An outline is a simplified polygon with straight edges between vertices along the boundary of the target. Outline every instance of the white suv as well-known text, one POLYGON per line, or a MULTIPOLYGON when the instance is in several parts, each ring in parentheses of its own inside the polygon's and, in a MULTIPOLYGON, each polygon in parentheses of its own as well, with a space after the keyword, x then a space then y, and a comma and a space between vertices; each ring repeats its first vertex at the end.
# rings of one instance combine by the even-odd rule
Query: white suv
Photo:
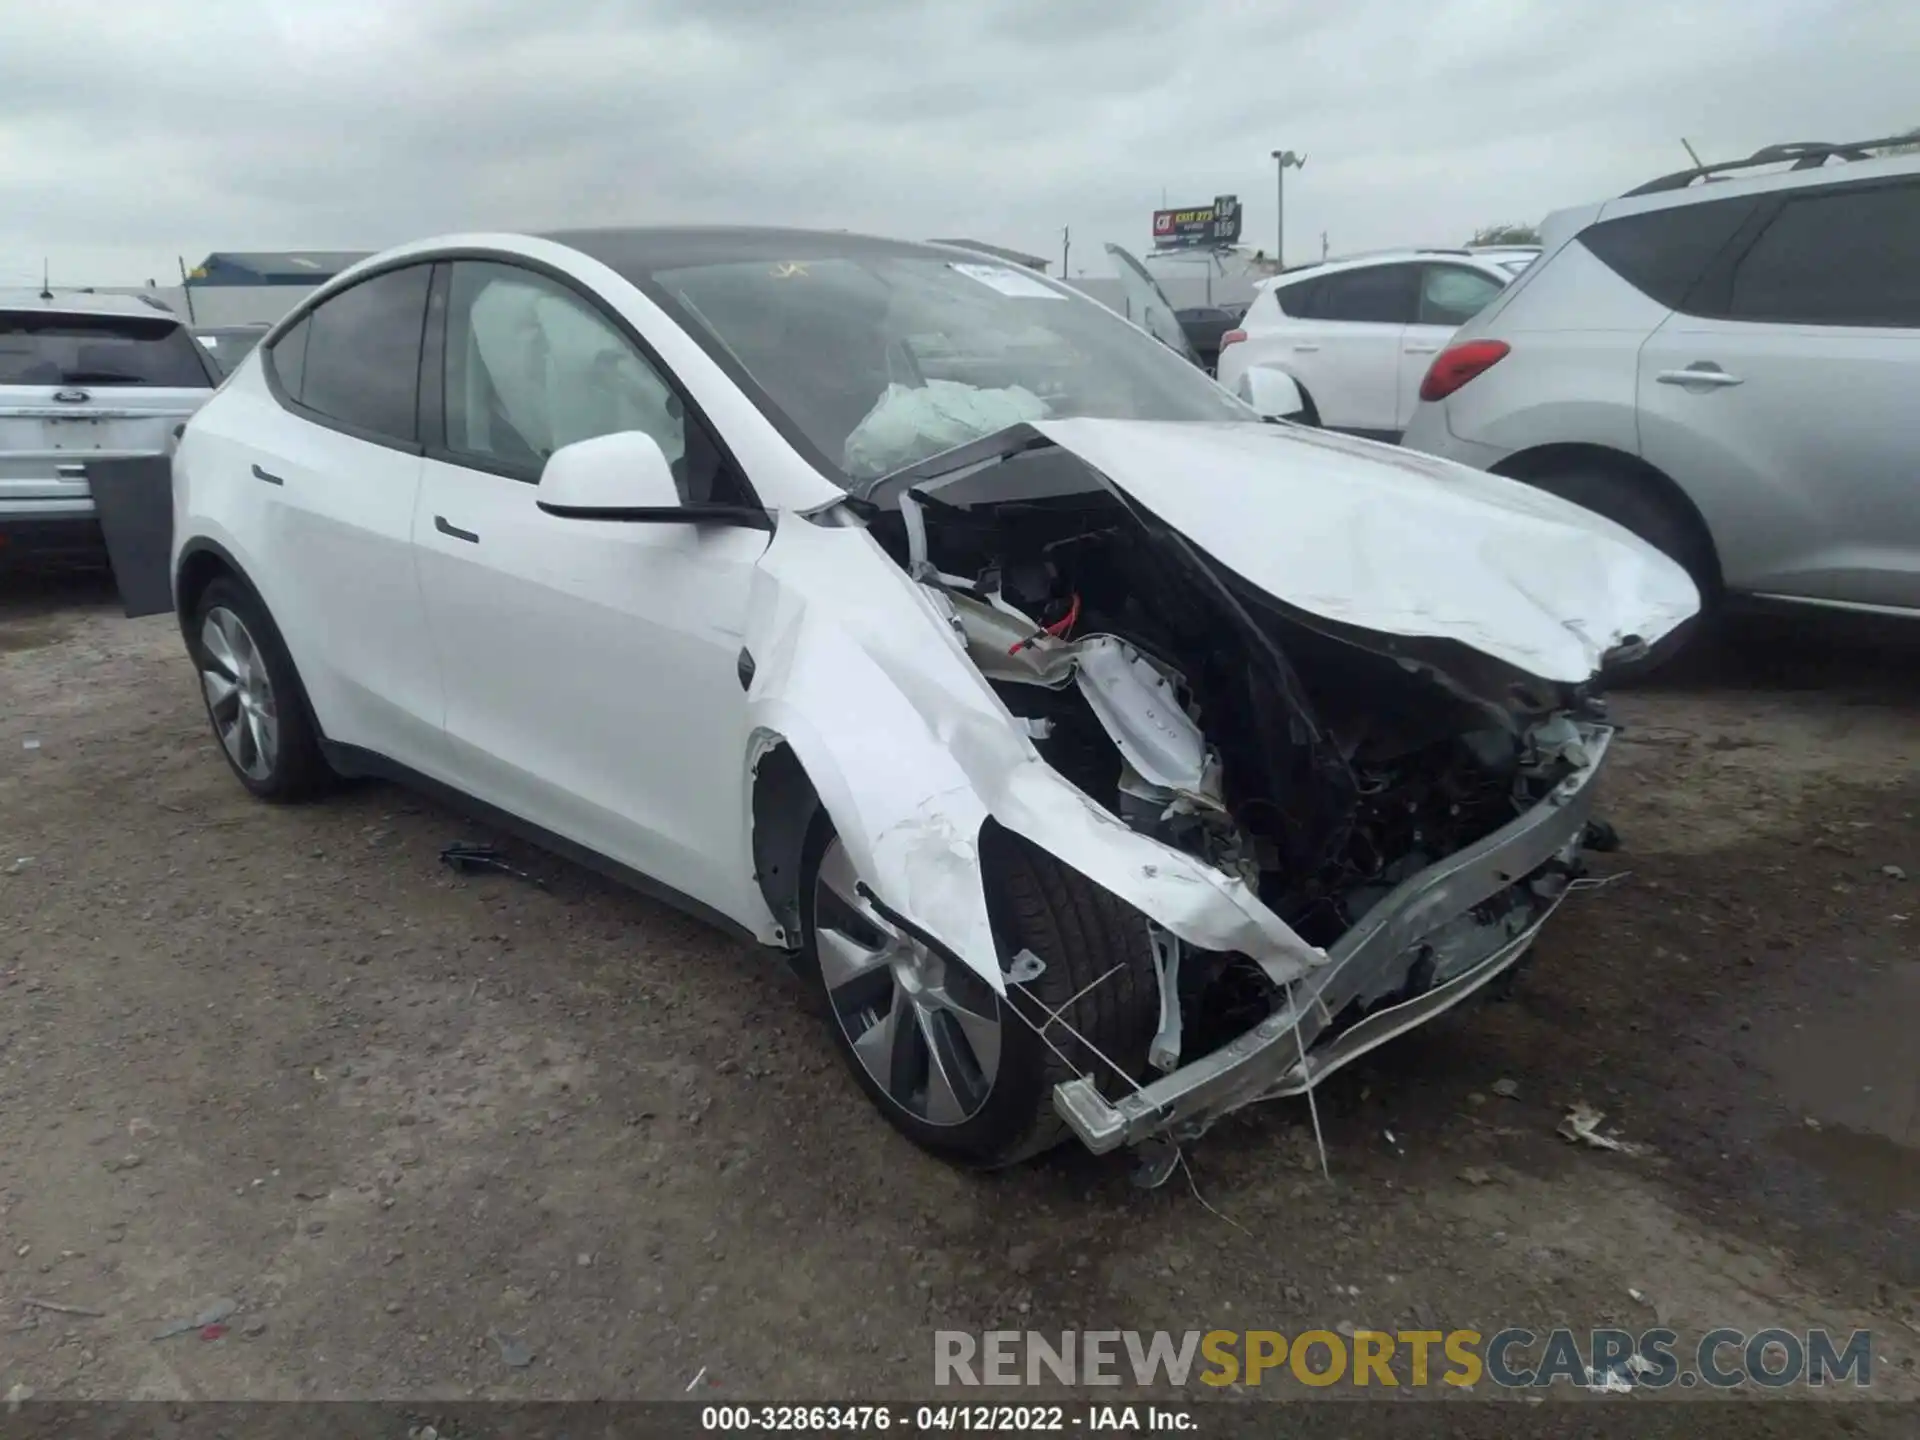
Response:
POLYGON ((1920 261, 1920 154, 1874 155, 1894 142, 1774 146, 1745 161, 1666 176, 1613 200, 1551 215, 1542 227, 1546 252, 1433 363, 1405 445, 1534 484, 1610 517, 1688 566, 1703 593, 1920 615, 1920 261))
POLYGON ((1423 375, 1457 328, 1494 299, 1515 276, 1516 252, 1479 254, 1463 250, 1403 250, 1333 261, 1286 272, 1263 285, 1238 328, 1224 335, 1218 361, 1219 383, 1258 405, 1261 370, 1278 370, 1302 389, 1311 422, 1377 439, 1396 440, 1412 415, 1423 375))
POLYGON ((179 317, 159 303, 139 297, 43 291, 0 291, 0 547, 0 558, 25 550, 97 554, 101 541, 89 471, 100 462, 168 454, 176 428, 209 398, 219 378, 179 317))

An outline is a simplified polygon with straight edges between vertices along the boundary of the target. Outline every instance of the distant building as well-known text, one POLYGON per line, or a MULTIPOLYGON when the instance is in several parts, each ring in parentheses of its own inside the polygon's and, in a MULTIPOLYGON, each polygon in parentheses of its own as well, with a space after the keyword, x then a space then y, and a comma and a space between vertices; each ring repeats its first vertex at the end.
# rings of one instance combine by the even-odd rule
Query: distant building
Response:
POLYGON ((280 320, 306 294, 374 252, 315 250, 291 252, 214 252, 187 272, 182 290, 157 293, 200 326, 243 325, 280 320))
POLYGON ((967 239, 934 239, 929 243, 963 248, 994 257, 1001 260, 1043 273, 1047 271, 1049 262, 1040 257, 1029 255, 1007 248, 967 239))
POLYGON ((214 252, 187 273, 186 282, 189 287, 242 286, 259 287, 287 285, 313 288, 369 256, 369 251, 305 251, 297 252, 214 252))

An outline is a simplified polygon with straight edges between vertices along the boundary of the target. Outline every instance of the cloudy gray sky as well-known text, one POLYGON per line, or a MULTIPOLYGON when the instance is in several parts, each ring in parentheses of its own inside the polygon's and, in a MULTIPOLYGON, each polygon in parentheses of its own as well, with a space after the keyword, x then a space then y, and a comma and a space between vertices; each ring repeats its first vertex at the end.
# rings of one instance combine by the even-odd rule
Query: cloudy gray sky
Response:
POLYGON ((1305 151, 1307 169, 1288 173, 1288 243, 1294 259, 1318 253, 1323 229, 1336 251, 1406 243, 1458 243, 1476 226, 1600 197, 1686 163, 1679 136, 1716 158, 1782 139, 1863 138, 1920 124, 1920 4, 1913 0, 910 0, 406 0, 66 0, 8 7, 0 23, 0 284, 36 279, 43 254, 66 283, 135 283, 216 249, 369 248, 454 229, 691 221, 791 223, 996 241, 1058 258, 1062 225, 1072 226, 1075 268, 1105 274, 1099 241, 1147 247, 1152 208, 1240 194, 1250 242, 1272 245, 1275 147, 1305 151))

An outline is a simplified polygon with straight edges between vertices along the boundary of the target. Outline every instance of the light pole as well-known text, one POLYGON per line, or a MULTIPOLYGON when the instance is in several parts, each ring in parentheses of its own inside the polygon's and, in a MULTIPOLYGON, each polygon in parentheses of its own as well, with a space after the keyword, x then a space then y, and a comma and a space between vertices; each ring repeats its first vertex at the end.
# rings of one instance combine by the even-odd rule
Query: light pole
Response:
POLYGON ((1276 268, 1284 267, 1284 173, 1287 168, 1303 169, 1306 157, 1293 151, 1276 149, 1270 153, 1277 165, 1276 182, 1276 243, 1275 260, 1276 268))

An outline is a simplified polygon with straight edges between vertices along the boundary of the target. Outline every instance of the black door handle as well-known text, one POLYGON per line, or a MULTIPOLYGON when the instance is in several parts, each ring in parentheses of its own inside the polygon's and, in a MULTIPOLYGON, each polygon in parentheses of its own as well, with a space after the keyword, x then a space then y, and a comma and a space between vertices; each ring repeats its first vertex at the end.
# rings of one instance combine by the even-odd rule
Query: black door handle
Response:
POLYGON ((267 471, 256 463, 251 467, 254 478, 276 486, 283 486, 285 482, 282 478, 267 471))
POLYGON ((477 533, 458 528, 450 524, 444 516, 435 515, 435 528, 440 533, 454 538, 473 543, 477 543, 479 539, 477 533))

